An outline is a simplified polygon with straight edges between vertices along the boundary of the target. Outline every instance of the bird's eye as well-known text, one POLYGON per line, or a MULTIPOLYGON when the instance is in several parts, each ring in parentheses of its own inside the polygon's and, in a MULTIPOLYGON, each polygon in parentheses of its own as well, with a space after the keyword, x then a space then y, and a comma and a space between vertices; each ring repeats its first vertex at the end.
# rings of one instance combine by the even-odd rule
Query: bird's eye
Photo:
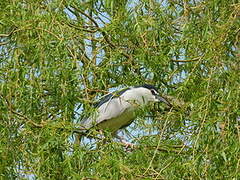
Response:
POLYGON ((155 90, 153 89, 151 89, 151 93, 154 95, 156 95, 157 94, 155 90))

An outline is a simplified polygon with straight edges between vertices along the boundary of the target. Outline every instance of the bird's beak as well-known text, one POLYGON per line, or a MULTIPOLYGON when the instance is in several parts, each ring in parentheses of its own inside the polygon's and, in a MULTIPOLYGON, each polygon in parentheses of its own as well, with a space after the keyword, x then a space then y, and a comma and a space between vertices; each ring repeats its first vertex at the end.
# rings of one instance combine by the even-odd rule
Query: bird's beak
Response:
POLYGON ((162 102, 166 104, 170 107, 172 107, 172 104, 166 99, 158 95, 155 96, 158 101, 158 102, 162 102))

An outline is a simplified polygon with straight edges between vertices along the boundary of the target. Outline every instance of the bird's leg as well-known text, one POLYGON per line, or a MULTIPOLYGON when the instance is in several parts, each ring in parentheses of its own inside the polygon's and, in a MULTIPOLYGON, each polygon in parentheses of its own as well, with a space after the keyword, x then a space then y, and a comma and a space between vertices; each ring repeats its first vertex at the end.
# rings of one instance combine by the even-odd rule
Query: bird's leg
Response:
POLYGON ((114 136, 118 139, 119 139, 122 144, 127 148, 129 148, 133 149, 135 145, 133 143, 127 142, 127 140, 123 137, 118 135, 117 132, 116 132, 114 136))
POLYGON ((107 139, 105 135, 104 137, 104 132, 101 130, 99 130, 99 133, 101 137, 101 141, 104 145, 105 144, 107 143, 107 139))
POLYGON ((73 135, 75 136, 75 139, 74 144, 79 145, 80 145, 81 139, 81 135, 77 134, 73 135))

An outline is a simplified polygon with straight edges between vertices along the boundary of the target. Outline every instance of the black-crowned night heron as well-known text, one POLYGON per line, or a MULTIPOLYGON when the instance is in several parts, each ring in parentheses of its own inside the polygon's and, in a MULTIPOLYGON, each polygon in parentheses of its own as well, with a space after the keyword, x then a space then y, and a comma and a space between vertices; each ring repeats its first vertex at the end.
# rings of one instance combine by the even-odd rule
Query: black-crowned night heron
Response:
POLYGON ((89 117, 85 119, 81 122, 81 129, 85 129, 81 132, 85 132, 84 134, 90 130, 88 129, 94 128, 94 127, 98 130, 108 130, 116 137, 122 140, 118 135, 117 137, 117 131, 131 124, 135 118, 135 111, 139 108, 146 105, 150 102, 163 102, 171 107, 171 104, 164 98, 160 96, 157 90, 154 86, 147 84, 144 85, 131 87, 126 89, 124 89, 115 93, 111 93, 105 96, 95 105, 96 111, 89 117))

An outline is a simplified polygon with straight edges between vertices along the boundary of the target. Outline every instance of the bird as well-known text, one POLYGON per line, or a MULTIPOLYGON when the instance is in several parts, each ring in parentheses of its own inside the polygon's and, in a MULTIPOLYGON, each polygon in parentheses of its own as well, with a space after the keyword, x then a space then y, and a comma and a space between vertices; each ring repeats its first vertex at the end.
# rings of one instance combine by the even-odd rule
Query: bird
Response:
MULTIPOLYGON (((84 119, 80 123, 82 131, 85 136, 90 129, 95 128, 100 131, 107 130, 111 132, 113 136, 114 136, 127 145, 129 145, 124 139, 117 135, 118 130, 122 129, 128 126, 133 122, 136 117, 136 110, 145 106, 152 102, 162 102, 166 104, 170 107, 172 107, 171 103, 165 98, 160 95, 156 87, 152 85, 148 84, 144 84, 142 85, 134 86, 126 88, 116 92, 110 93, 102 97, 98 102, 94 104, 94 108, 96 108, 96 112, 84 119)), ((82 135, 78 136, 81 140, 82 135)))

